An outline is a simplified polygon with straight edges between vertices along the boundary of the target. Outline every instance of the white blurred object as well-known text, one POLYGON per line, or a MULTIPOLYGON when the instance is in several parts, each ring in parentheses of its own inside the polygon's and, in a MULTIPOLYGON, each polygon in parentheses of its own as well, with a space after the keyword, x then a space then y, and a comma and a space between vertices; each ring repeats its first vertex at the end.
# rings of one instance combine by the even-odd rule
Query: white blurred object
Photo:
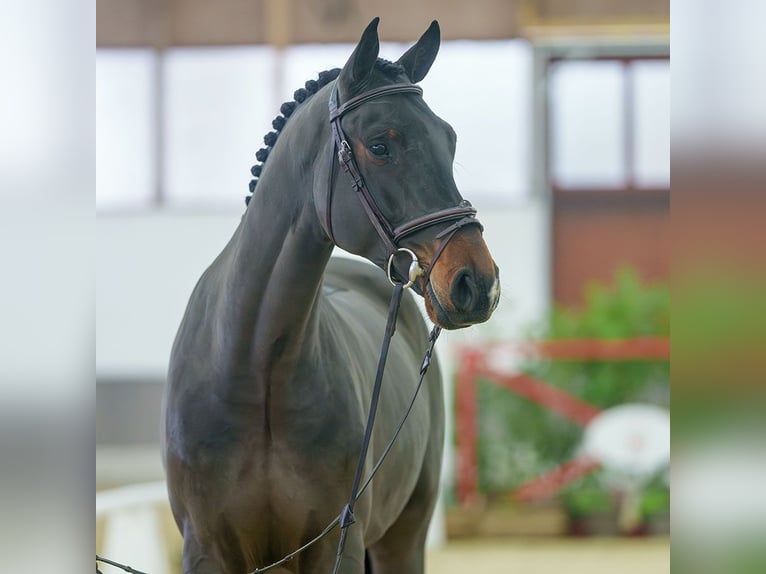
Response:
POLYGON ((764 491, 766 484, 766 448, 763 436, 758 432, 744 430, 726 437, 711 437, 694 449, 689 449, 674 460, 672 477, 673 483, 672 515, 673 529, 685 539, 703 539, 714 544, 726 544, 741 537, 743 533, 751 537, 756 533, 766 533, 766 497, 764 491))
POLYGON ((521 373, 520 367, 525 359, 529 359, 532 354, 519 346, 504 345, 506 346, 496 346, 489 349, 485 356, 486 365, 489 370, 511 376, 517 375, 521 373))
POLYGON ((710 150, 726 154, 735 153, 766 143, 766 76, 762 72, 766 38, 763 32, 763 23, 766 18, 766 3, 749 0, 732 0, 728 2, 715 2, 707 0, 676 0, 671 3, 672 87, 672 145, 687 150, 710 150))
POLYGON ((670 417, 667 409, 653 405, 636 403, 621 405, 607 409, 593 419, 585 429, 582 448, 583 453, 600 461, 605 470, 610 474, 638 481, 647 480, 669 464, 670 452, 670 417))
MULTIPOLYGON (((97 550, 98 555, 151 574, 169 574, 172 570, 170 564, 164 530, 162 526, 161 513, 169 505, 165 481, 154 482, 128 486, 100 492, 96 496, 96 517, 105 519, 102 545, 97 550)), ((100 563, 99 567, 104 574, 122 572, 115 567, 100 563)))
POLYGON ((662 470, 668 468, 670 456, 670 415, 666 408, 648 404, 629 403, 606 409, 592 420, 585 429, 582 446, 583 455, 599 460, 604 471, 600 476, 602 481, 622 496, 618 520, 622 531, 630 531, 641 523, 640 506, 640 489, 662 470))

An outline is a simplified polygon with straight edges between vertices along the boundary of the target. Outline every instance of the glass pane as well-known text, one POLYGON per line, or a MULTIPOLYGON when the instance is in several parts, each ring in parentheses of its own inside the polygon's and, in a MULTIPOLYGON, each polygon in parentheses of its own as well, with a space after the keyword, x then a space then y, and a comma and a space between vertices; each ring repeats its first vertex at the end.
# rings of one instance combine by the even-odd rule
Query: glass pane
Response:
POLYGON ((622 187, 626 184, 625 147, 624 87, 625 76, 623 63, 608 61, 575 61, 554 63, 550 71, 550 149, 551 173, 554 183, 563 188, 587 188, 622 187))
MULTIPOLYGON (((452 125, 458 136, 455 166, 455 178, 458 186, 467 197, 481 196, 500 200, 522 195, 528 190, 528 148, 530 107, 529 100, 531 64, 531 50, 525 41, 505 42, 447 42, 442 45, 435 63, 422 83, 425 98, 433 110, 452 125), (459 81, 455 79, 481 77, 481 82, 459 81)), ((286 51, 285 99, 292 98, 293 91, 322 70, 343 66, 354 46, 337 44, 292 47, 286 51)), ((395 61, 409 48, 409 44, 381 43, 380 56, 395 61)))
POLYGON ((443 44, 434 65, 422 83, 425 98, 435 113, 451 124, 457 134, 457 148, 455 162, 455 180, 463 195, 470 198, 480 196, 496 202, 523 196, 529 189, 532 49, 527 42, 520 40, 500 42, 478 42, 456 41, 443 44))
POLYGON ((147 50, 96 50, 96 210, 108 210, 127 207, 143 207, 150 203, 155 192, 155 140, 156 136, 155 111, 155 88, 156 58, 154 52, 147 50))
MULTIPOLYGON (((298 89, 304 87, 306 81, 317 78, 319 72, 342 67, 353 51, 355 45, 349 44, 316 44, 312 45, 291 46, 284 51, 284 75, 282 81, 280 102, 292 100, 294 92, 298 89)), ((279 111, 277 105, 273 111, 275 117, 279 111)))
POLYGON ((250 168, 255 162, 255 152, 263 146, 262 138, 270 128, 270 122, 276 114, 276 91, 274 85, 274 49, 266 47, 238 47, 234 48, 190 48, 169 50, 165 58, 164 149, 165 165, 164 178, 166 199, 170 205, 203 206, 213 204, 242 210, 250 179, 250 168))
POLYGON ((634 175, 637 187, 668 187, 670 182, 670 67, 668 61, 637 61, 631 65, 632 80, 634 88, 634 175))
MULTIPOLYGON (((166 59, 165 138, 166 167, 165 172, 166 195, 170 203, 239 205, 247 188, 250 166, 283 101, 292 99, 292 93, 323 70, 343 66, 353 49, 351 44, 292 46, 281 55, 268 48, 180 49, 170 51, 166 59)), ((506 42, 450 42, 443 45, 435 64, 423 83, 426 99, 436 112, 452 124, 458 134, 455 176, 458 185, 467 196, 481 195, 504 198, 522 195, 528 188, 529 93, 531 50, 525 41, 506 42), (477 121, 477 111, 491 110, 492 121, 477 121), (462 82, 457 88, 455 78, 482 77, 482 82, 462 82), (504 69, 506 73, 496 74, 498 68, 504 69)), ((383 58, 397 59, 409 46, 383 42, 380 53, 383 58)))

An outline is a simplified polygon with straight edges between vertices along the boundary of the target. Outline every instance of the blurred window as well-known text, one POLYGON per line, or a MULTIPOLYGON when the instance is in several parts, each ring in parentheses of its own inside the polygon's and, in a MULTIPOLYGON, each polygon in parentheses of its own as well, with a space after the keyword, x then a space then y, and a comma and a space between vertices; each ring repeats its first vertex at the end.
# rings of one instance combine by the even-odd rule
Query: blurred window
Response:
POLYGON ((626 177, 622 146, 625 131, 623 105, 624 75, 619 62, 585 61, 553 63, 550 73, 550 104, 552 133, 551 144, 552 176, 559 187, 620 187, 626 177))
POLYGON ((269 129, 274 115, 274 49, 267 47, 237 47, 233 48, 182 48, 168 50, 165 54, 164 125, 164 199, 170 206, 216 206, 243 209, 250 179, 250 168, 255 162, 255 152, 263 146, 262 138, 269 129))
POLYGON ((96 206, 101 210, 146 207, 154 201, 156 190, 156 73, 157 59, 154 51, 145 49, 132 49, 110 50, 96 51, 96 206))
MULTIPOLYGON (((151 50, 98 50, 98 153, 97 210, 162 205, 177 207, 240 209, 249 186, 250 169, 282 101, 293 99, 293 92, 326 68, 342 67, 354 47, 348 44, 293 46, 281 53, 268 46, 166 49, 159 62, 151 50)), ((499 203, 524 196, 529 190, 532 49, 526 41, 517 40, 497 42, 446 42, 423 84, 427 104, 456 130, 458 139, 454 170, 456 183, 465 195, 499 203)), ((382 42, 380 57, 396 60, 410 45, 382 42)))
POLYGON ((428 76, 423 80, 424 96, 430 107, 453 127, 457 135, 457 147, 454 168, 455 179, 459 189, 467 197, 479 197, 495 204, 521 198, 529 193, 530 162, 532 71, 532 47, 524 40, 490 42, 449 42, 444 44, 428 76))
POLYGON ((633 112, 635 163, 634 177, 637 187, 669 187, 670 175, 670 72, 668 61, 656 60, 654 61, 635 61, 631 67, 631 82, 634 87, 634 107, 633 112))
POLYGON ((669 62, 665 60, 623 59, 600 59, 596 60, 554 60, 549 67, 549 173, 554 189, 600 189, 669 188, 669 62))

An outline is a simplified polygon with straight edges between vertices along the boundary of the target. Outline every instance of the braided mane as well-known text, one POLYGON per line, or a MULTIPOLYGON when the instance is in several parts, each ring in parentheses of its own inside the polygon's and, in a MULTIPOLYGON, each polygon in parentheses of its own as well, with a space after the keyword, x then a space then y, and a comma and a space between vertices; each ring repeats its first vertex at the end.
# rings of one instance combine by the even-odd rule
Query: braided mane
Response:
MULTIPOLYGON (((288 119, 294 112, 296 108, 312 96, 323 87, 336 79, 341 71, 340 67, 318 73, 317 80, 309 80, 305 83, 305 87, 297 90, 293 94, 294 100, 283 103, 280 107, 280 114, 272 122, 273 131, 266 134, 263 139, 265 146, 257 151, 255 155, 258 162, 250 170, 253 178, 249 183, 249 195, 245 197, 245 202, 248 206, 255 190, 264 165, 288 119)), ((384 59, 378 58, 375 65, 375 69, 380 71, 387 76, 393 78, 405 72, 404 68, 399 64, 384 59)))

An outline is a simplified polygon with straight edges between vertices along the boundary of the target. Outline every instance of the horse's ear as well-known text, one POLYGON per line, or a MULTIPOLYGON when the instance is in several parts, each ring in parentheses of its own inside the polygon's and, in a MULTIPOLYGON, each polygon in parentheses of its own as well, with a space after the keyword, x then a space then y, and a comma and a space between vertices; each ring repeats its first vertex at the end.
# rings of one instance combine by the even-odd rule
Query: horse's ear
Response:
POLYGON ((379 42, 377 29, 380 18, 375 17, 368 25, 361 36, 360 40, 349 59, 344 66, 338 78, 338 83, 345 100, 359 90, 366 83, 373 71, 379 52, 379 42))
POLYGON ((402 55, 398 62, 405 70, 407 75, 413 83, 419 82, 425 77, 434 61, 438 52, 440 44, 440 28, 438 23, 435 19, 415 45, 402 55))

